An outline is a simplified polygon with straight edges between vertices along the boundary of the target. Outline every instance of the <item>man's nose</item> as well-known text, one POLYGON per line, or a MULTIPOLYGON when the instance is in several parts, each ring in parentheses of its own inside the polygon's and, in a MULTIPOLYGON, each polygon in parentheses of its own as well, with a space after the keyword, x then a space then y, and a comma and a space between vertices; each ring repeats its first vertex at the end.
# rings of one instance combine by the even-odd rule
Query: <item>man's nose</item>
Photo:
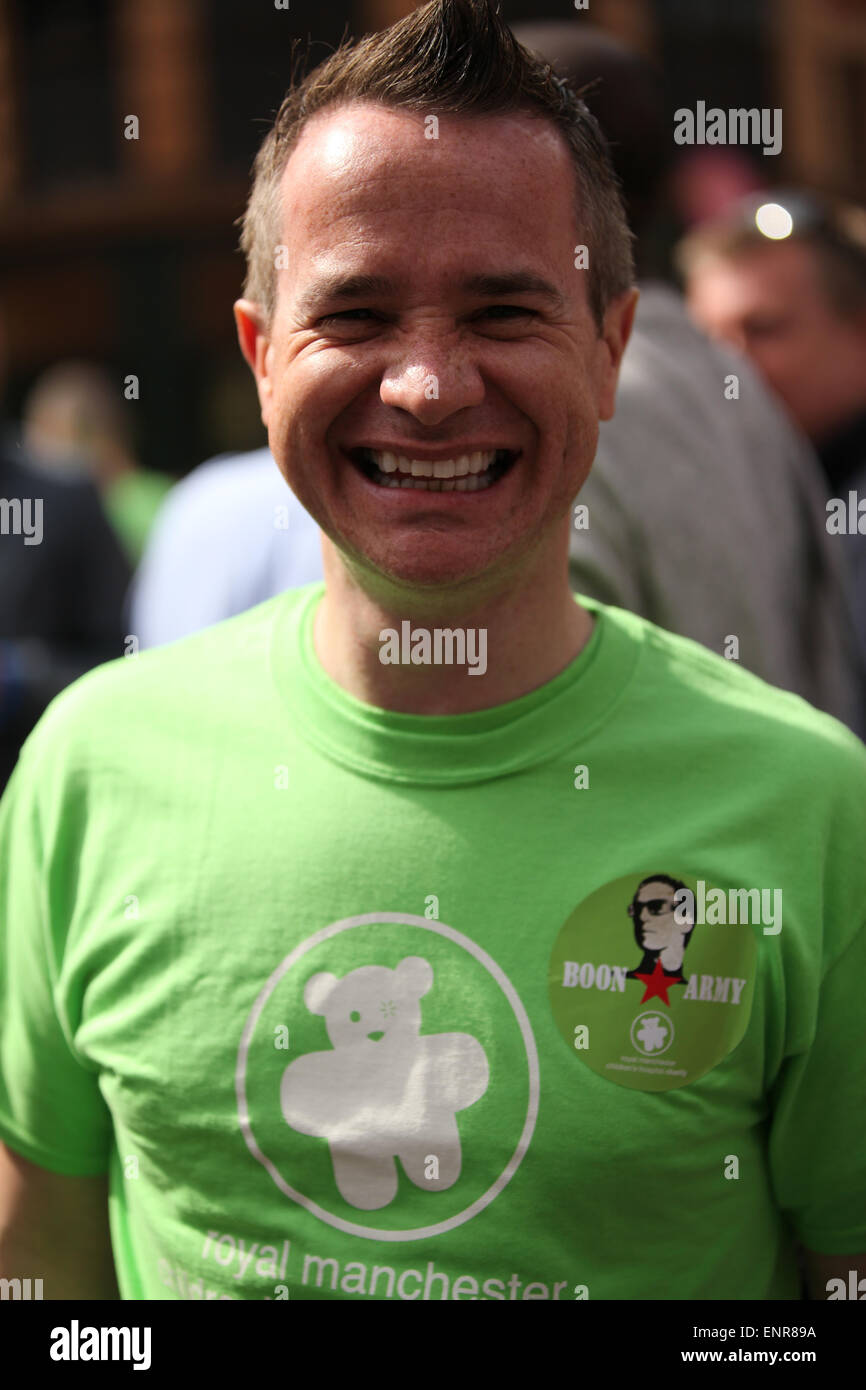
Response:
POLYGON ((485 390, 481 374, 466 348, 451 341, 447 343, 437 342, 428 337, 402 353, 401 357, 384 370, 380 388, 380 398, 383 404, 406 411, 424 425, 435 426, 462 409, 479 405, 483 402, 485 390))

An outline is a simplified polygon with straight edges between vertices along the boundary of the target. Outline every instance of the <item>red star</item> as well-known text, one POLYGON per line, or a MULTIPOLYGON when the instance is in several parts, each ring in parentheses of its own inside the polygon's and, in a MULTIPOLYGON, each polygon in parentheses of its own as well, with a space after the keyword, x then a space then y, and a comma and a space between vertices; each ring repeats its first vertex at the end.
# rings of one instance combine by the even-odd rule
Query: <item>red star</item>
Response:
POLYGON ((665 975, 660 959, 657 958, 652 975, 636 973, 634 978, 641 980, 646 986, 646 991, 641 1001, 641 1005, 654 997, 659 997, 666 1006, 671 1007, 667 994, 668 989, 674 984, 681 982, 681 976, 675 979, 665 975))

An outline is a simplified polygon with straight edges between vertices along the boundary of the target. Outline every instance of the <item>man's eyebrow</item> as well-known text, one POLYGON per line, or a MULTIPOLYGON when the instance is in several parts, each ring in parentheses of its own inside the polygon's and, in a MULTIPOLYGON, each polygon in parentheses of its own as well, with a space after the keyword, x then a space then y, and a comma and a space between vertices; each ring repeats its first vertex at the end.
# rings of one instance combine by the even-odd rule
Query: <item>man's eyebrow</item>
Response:
POLYGON ((553 306, 560 309, 564 307, 565 301, 561 293, 554 285, 532 271, 513 271, 515 272, 481 274, 473 276, 463 282, 462 288, 467 291, 484 297, 497 298, 523 294, 530 294, 542 297, 550 301, 553 306))
POLYGON ((323 303, 333 304, 353 300, 366 296, 381 296, 395 293, 395 286, 391 280, 384 276, 358 273, 348 275, 338 274, 324 276, 316 281, 300 295, 297 306, 301 312, 310 312, 323 303))
MULTIPOLYGON (((398 287, 387 276, 359 273, 326 276, 314 282, 299 298, 297 307, 302 312, 311 312, 323 303, 333 304, 352 301, 365 297, 390 296, 396 293, 398 287)), ((536 273, 529 271, 475 274, 461 282, 461 290, 486 298, 499 298, 525 294, 530 294, 547 299, 555 309, 563 309, 565 302, 563 296, 555 286, 536 273)))

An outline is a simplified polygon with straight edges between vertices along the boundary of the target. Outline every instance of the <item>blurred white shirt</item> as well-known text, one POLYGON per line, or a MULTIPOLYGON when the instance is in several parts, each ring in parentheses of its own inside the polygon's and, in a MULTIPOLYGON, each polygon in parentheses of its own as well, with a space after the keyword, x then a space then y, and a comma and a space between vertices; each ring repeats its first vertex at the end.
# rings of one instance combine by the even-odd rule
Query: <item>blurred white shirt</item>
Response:
POLYGON ((323 576, 319 529, 286 484, 268 447, 240 455, 223 455, 202 464, 170 491, 157 517, 132 587, 129 605, 130 633, 136 636, 142 649, 168 643, 246 610, 284 590, 320 580, 323 576))

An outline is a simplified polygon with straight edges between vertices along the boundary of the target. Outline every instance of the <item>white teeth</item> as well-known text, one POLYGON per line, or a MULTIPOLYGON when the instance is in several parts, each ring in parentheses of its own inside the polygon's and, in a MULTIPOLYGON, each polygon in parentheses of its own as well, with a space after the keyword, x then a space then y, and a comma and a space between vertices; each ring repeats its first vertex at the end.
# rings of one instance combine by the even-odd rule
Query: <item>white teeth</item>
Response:
POLYGON ((368 456, 381 472, 388 474, 398 473, 403 476, 427 478, 450 479, 483 473, 493 464, 496 458, 496 450, 481 451, 451 459, 434 461, 411 459, 388 452, 369 451, 368 456))
POLYGON ((368 449, 367 457, 379 470, 378 484, 384 487, 436 492, 445 491, 473 492, 487 489, 493 483, 489 471, 497 456, 496 451, 481 451, 451 459, 434 461, 414 460, 385 451, 380 453, 368 449))

